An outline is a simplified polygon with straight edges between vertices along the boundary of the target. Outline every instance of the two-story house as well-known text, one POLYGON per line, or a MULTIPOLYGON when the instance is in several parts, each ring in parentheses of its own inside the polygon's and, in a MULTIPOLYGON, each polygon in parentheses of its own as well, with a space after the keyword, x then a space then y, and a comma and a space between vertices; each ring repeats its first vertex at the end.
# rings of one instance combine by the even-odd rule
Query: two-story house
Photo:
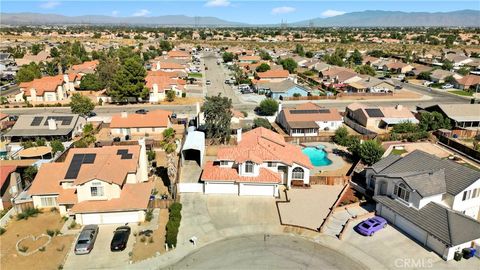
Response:
POLYGON ((160 135, 166 129, 172 126, 171 119, 172 111, 157 110, 153 111, 150 111, 144 114, 129 114, 126 112, 112 116, 112 119, 110 125, 110 131, 113 136, 141 136, 160 135))
POLYGON ((67 92, 64 86, 65 82, 64 81, 63 75, 59 75, 55 76, 46 76, 39 79, 35 79, 30 82, 24 82, 20 84, 20 93, 15 96, 15 102, 23 102, 25 97, 27 101, 35 103, 36 102, 52 102, 59 101, 67 99, 67 92))
POLYGON ((248 195, 279 196, 279 186, 284 185, 290 187, 293 185, 309 185, 310 170, 312 165, 308 157, 302 153, 301 148, 292 144, 285 142, 283 136, 265 128, 261 127, 242 133, 241 129, 237 130, 237 145, 232 147, 220 148, 215 161, 207 162, 202 173, 201 179, 204 183, 204 192, 207 194, 227 194, 248 195))
POLYGON ((447 261, 453 259, 454 253, 466 247, 471 247, 473 243, 480 244, 480 222, 478 222, 480 207, 480 172, 462 165, 450 160, 444 160, 419 150, 417 150, 405 156, 390 155, 366 169, 367 188, 374 191, 374 199, 377 203, 376 210, 377 214, 384 217, 393 224, 421 243, 434 251, 447 261))
POLYGON ((64 162, 49 163, 43 164, 36 176, 28 192, 31 197, 35 208, 58 208, 61 216, 74 216, 77 223, 82 224, 110 224, 117 223, 140 222, 144 221, 149 200, 153 186, 153 182, 148 182, 147 159, 144 139, 140 139, 139 145, 121 146, 111 146, 99 148, 75 148, 70 150, 64 162))

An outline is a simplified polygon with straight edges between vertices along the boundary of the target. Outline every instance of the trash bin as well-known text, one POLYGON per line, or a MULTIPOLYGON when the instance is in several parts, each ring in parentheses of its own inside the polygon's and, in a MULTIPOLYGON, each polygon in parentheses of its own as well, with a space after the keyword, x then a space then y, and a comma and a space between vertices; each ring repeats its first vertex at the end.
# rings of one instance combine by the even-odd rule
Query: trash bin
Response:
POLYGON ((459 261, 462 259, 462 253, 458 251, 454 253, 454 260, 459 261))
POLYGON ((463 256, 463 258, 466 259, 470 259, 472 256, 472 252, 470 248, 465 248, 462 250, 463 256))

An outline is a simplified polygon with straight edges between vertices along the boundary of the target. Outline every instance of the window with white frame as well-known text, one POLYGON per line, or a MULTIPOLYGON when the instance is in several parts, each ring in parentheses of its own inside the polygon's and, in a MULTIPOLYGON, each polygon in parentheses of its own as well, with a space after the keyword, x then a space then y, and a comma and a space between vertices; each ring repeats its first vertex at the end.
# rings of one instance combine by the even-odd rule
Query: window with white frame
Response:
POLYGON ((409 201, 409 197, 410 191, 409 191, 404 183, 399 183, 401 184, 395 185, 394 190, 394 194, 399 198, 407 202, 409 201))
POLYGON ((267 167, 275 167, 278 165, 276 164, 278 163, 274 162, 269 161, 268 163, 267 161, 267 167))
POLYGON ((248 173, 253 173, 254 163, 250 161, 247 161, 245 164, 245 172, 248 173))
POLYGON ((228 165, 228 161, 222 160, 220 162, 221 167, 222 166, 227 166, 228 165))
POLYGON ((42 197, 40 198, 42 207, 50 207, 57 206, 57 202, 55 197, 42 197))
POLYGON ((480 196, 480 188, 476 188, 476 189, 464 191, 463 193, 462 200, 463 201, 475 198, 480 196))
POLYGON ((97 182, 93 182, 92 185, 91 189, 90 187, 91 192, 91 196, 94 197, 99 197, 104 196, 104 188, 101 183, 97 182))
POLYGON ((292 179, 303 179, 304 177, 304 170, 302 168, 298 167, 297 167, 293 169, 292 174, 292 179))

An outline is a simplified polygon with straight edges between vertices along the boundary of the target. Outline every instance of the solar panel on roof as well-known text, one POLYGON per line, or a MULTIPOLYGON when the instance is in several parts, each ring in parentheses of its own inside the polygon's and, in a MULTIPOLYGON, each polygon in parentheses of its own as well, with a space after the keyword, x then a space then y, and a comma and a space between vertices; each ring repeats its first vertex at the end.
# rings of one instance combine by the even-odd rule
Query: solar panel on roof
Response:
POLYGON ((122 154, 121 159, 132 159, 133 155, 134 154, 129 153, 127 154, 123 155, 122 154))
POLYGON ((43 117, 34 117, 31 123, 31 126, 38 126, 40 125, 42 120, 43 120, 43 117))
POLYGON ((65 179, 76 179, 80 170, 81 166, 84 164, 93 164, 95 160, 96 156, 96 154, 74 154, 74 155, 65 176, 65 179))
POLYGON ((85 154, 83 160, 82 164, 93 164, 95 160, 96 156, 96 154, 85 154))
POLYGON ((61 122, 60 125, 70 125, 73 119, 73 116, 48 116, 47 119, 47 121, 45 121, 44 125, 48 125, 48 119, 54 119, 56 121, 61 122))
POLYGON ((368 116, 373 117, 384 117, 384 115, 380 109, 375 108, 373 109, 365 109, 366 113, 367 111, 368 116))
POLYGON ((117 151, 117 155, 120 155, 121 157, 121 159, 132 159, 133 155, 134 154, 128 153, 128 149, 120 149, 118 150, 117 151))

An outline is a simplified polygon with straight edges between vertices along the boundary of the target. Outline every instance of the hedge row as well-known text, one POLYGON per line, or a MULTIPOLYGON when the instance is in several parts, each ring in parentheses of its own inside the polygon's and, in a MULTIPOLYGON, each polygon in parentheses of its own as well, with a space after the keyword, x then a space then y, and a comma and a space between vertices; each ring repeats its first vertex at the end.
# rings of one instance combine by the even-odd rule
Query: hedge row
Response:
POLYGON ((170 207, 169 210, 169 219, 166 226, 166 242, 170 248, 176 246, 177 242, 178 229, 179 229, 181 218, 181 211, 182 207, 181 203, 174 202, 170 207))

